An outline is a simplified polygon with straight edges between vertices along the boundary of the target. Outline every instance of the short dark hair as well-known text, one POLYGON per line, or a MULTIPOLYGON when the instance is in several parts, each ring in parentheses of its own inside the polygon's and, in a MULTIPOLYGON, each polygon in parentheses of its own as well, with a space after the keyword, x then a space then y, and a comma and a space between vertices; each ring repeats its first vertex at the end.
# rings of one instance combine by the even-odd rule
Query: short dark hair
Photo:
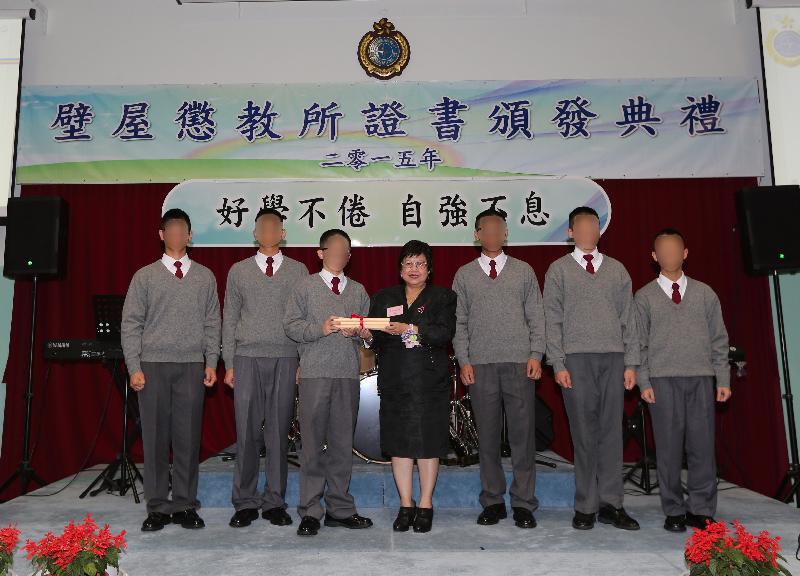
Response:
POLYGON ((505 211, 499 209, 493 208, 488 208, 477 215, 475 219, 475 230, 479 230, 481 220, 486 217, 495 216, 501 218, 505 223, 507 215, 505 211))
POLYGON ((272 208, 261 208, 258 212, 255 218, 256 223, 260 217, 267 215, 272 215, 277 217, 282 222, 287 218, 283 214, 276 209, 272 208))
POLYGON ((173 220, 181 220, 185 221, 188 227, 188 231, 191 232, 191 222, 189 217, 187 213, 182 210, 177 208, 173 208, 166 211, 162 216, 160 224, 160 229, 163 231, 168 223, 173 220))
POLYGON ((653 239, 653 244, 655 247, 655 243, 658 238, 664 236, 678 236, 685 245, 685 239, 681 232, 673 227, 668 227, 661 230, 656 233, 653 239))
POLYGON ((336 235, 344 237, 347 241, 350 246, 351 242, 350 236, 343 230, 339 229, 329 229, 322 233, 320 237, 319 244, 320 249, 323 249, 330 238, 336 235))
POLYGON ((403 260, 408 257, 413 256, 424 256, 426 260, 427 266, 429 273, 433 271, 433 256, 431 246, 425 242, 418 240, 410 240, 401 249, 398 259, 398 267, 402 267, 403 260))
POLYGON ((599 216, 596 210, 590 207, 586 206, 581 206, 574 209, 569 213, 568 224, 569 228, 572 229, 575 217, 579 215, 591 215, 598 219, 599 223, 599 216))

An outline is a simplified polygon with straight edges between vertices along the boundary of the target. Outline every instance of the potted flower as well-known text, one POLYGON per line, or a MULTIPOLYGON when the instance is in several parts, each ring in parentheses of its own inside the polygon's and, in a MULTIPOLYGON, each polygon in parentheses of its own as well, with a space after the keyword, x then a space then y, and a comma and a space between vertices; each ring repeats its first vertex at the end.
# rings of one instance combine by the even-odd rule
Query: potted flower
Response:
POLYGON ((14 526, 10 526, 0 529, 0 576, 8 576, 14 574, 11 570, 14 555, 19 539, 20 533, 19 529, 14 526))
POLYGON ((109 566, 114 567, 119 574, 119 557, 125 546, 125 530, 114 536, 107 525, 100 529, 88 513, 81 525, 72 521, 65 527, 62 535, 58 536, 49 531, 39 542, 28 540, 23 548, 36 571, 43 576, 100 576, 107 575, 109 566))
POLYGON ((731 576, 782 575, 791 576, 786 567, 781 563, 786 561, 780 554, 780 537, 773 537, 766 531, 762 531, 757 537, 748 532, 740 522, 733 521, 734 532, 730 533, 727 525, 723 522, 708 523, 704 530, 696 529, 686 543, 685 558, 691 576, 731 576))

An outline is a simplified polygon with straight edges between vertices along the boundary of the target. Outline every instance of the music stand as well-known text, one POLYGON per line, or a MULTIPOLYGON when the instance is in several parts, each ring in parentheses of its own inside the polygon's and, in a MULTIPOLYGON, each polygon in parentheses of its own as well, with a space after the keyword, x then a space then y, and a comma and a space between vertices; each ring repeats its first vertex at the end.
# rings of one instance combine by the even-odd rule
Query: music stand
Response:
MULTIPOLYGON (((109 464, 81 494, 79 498, 84 498, 88 495, 95 496, 101 492, 118 492, 122 497, 131 489, 136 503, 141 503, 135 480, 143 481, 142 476, 129 454, 129 448, 138 436, 138 417, 134 417, 134 429, 129 437, 128 423, 129 403, 129 383, 125 369, 120 376, 118 372, 119 359, 106 359, 104 361, 111 371, 113 380, 123 395, 123 413, 122 446, 114 461, 109 464), (119 478, 115 477, 119 471, 119 478)), ((119 343, 121 339, 121 318, 125 297, 121 295, 94 295, 93 300, 94 314, 97 340, 102 341, 119 343)))

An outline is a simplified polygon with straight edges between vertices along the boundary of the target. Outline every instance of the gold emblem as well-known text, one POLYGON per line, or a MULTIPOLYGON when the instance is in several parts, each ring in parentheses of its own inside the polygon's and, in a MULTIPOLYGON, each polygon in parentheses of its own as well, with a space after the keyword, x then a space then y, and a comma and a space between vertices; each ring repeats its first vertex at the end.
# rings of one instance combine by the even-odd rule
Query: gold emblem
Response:
POLYGON ((373 23, 373 30, 365 34, 360 41, 358 47, 358 56, 360 64, 368 75, 378 79, 385 80, 400 75, 408 64, 410 57, 410 47, 407 39, 401 32, 397 31, 392 23, 386 18, 382 18, 379 22, 373 23))
POLYGON ((773 22, 764 40, 766 46, 767 52, 776 63, 787 67, 795 67, 800 65, 800 31, 795 25, 794 19, 788 16, 785 16, 779 20, 778 25, 773 22))

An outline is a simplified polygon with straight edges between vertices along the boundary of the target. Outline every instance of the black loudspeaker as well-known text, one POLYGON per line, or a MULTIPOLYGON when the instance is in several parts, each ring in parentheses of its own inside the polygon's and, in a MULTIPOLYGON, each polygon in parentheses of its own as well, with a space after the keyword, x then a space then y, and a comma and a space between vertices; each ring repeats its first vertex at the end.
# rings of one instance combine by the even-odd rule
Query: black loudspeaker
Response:
POLYGON ((800 270, 800 236, 797 229, 800 212, 800 186, 794 185, 770 186, 739 190, 737 194, 737 205, 744 260, 749 272, 756 274, 768 274, 774 271, 793 271, 800 270))
POLYGON ((10 278, 27 278, 35 276, 41 278, 56 277, 64 274, 66 259, 67 219, 67 204, 62 198, 54 196, 37 196, 21 198, 10 198, 8 203, 4 269, 4 275, 10 278))

